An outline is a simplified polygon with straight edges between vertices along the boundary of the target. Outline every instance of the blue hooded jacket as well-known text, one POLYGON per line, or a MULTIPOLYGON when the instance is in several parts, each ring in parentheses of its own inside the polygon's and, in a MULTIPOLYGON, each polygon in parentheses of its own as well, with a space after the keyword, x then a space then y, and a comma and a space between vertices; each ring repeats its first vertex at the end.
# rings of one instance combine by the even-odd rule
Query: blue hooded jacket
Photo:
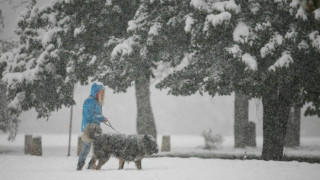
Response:
POLYGON ((96 96, 99 91, 105 89, 104 85, 102 83, 94 82, 92 85, 90 95, 84 102, 83 107, 82 120, 81 129, 82 133, 89 123, 95 123, 99 125, 100 125, 100 122, 103 122, 105 118, 102 114, 102 106, 99 105, 96 99, 96 96))

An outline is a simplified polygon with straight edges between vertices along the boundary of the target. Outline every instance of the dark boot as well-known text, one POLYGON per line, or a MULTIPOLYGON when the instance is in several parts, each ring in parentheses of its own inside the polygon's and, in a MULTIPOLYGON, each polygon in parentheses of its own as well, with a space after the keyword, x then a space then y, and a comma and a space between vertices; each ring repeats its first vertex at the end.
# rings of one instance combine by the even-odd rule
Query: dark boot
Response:
POLYGON ((85 162, 79 162, 77 166, 77 170, 82 170, 83 166, 84 166, 85 162))

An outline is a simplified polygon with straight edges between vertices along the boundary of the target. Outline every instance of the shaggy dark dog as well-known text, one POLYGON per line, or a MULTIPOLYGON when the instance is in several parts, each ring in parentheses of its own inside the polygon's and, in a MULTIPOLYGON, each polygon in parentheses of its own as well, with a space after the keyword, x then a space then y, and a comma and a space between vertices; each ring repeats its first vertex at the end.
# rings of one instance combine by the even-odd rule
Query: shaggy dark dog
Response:
POLYGON ((112 155, 119 158, 119 169, 123 169, 125 161, 129 162, 130 161, 134 161, 138 170, 142 168, 141 164, 141 160, 147 155, 151 155, 154 153, 158 153, 158 148, 155 139, 150 135, 136 135, 114 134, 105 134, 101 135, 100 126, 93 126, 88 128, 87 134, 90 139, 93 139, 94 150, 94 154, 92 158, 91 163, 92 164, 91 168, 99 170, 109 159, 112 155), (96 161, 98 161, 98 165, 96 165, 96 161))

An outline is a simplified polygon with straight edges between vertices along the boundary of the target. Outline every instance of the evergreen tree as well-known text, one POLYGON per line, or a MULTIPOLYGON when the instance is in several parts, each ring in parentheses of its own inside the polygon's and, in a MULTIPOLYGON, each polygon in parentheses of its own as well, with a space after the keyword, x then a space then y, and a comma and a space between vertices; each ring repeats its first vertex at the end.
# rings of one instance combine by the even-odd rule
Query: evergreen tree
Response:
POLYGON ((103 61, 101 54, 106 42, 112 37, 122 36, 127 25, 128 20, 134 16, 136 1, 126 0, 121 0, 112 2, 108 0, 94 0, 90 1, 84 0, 61 0, 40 8, 35 7, 36 1, 18 18, 18 27, 16 31, 20 39, 19 45, 16 49, 2 54, 0 61, 5 67, 2 80, 7 84, 7 97, 10 103, 9 105, 11 112, 17 116, 23 111, 35 108, 38 114, 38 118, 43 117, 49 117, 51 112, 60 109, 63 105, 67 107, 74 104, 72 93, 74 84, 77 82, 84 84, 88 84, 88 78, 95 75, 99 61, 103 61))
POLYGON ((320 16, 317 9, 312 13, 306 13, 297 1, 237 1, 239 6, 235 5, 233 1, 211 1, 195 0, 190 3, 194 8, 193 18, 195 18, 191 31, 192 37, 201 37, 197 39, 191 39, 190 43, 194 54, 188 66, 181 70, 170 75, 159 84, 158 88, 170 88, 170 93, 176 95, 188 95, 197 92, 206 92, 213 96, 217 94, 229 94, 233 91, 240 92, 251 98, 262 98, 263 108, 263 145, 262 158, 268 160, 280 160, 283 156, 283 149, 290 107, 294 103, 301 106, 307 103, 312 104, 304 114, 311 115, 320 115, 320 102, 319 69, 319 42, 320 16), (214 19, 208 28, 207 23, 210 18, 214 19), (204 15, 198 17, 194 15, 200 12, 204 15), (228 12, 234 9, 234 13, 228 12))
MULTIPOLYGON (((262 158, 280 160, 283 155, 283 149, 289 116, 290 108, 293 104, 298 104, 298 108, 306 103, 310 102, 309 96, 313 96, 313 108, 310 112, 310 107, 306 112, 307 114, 319 112, 319 106, 316 105, 319 100, 320 90, 313 78, 306 80, 307 77, 319 78, 319 52, 317 36, 311 37, 316 33, 319 28, 319 17, 315 14, 308 14, 300 7, 296 1, 289 2, 281 1, 270 2, 256 1, 260 5, 261 9, 255 9, 251 6, 259 7, 258 4, 248 6, 251 12, 246 19, 251 19, 254 13, 256 19, 253 24, 249 22, 239 22, 234 33, 234 40, 242 51, 239 59, 254 71, 258 86, 251 86, 257 90, 252 93, 262 97, 264 109, 263 127, 264 139, 263 145, 262 158), (244 33, 243 29, 250 30, 244 33), (309 87, 312 86, 312 91, 309 87), (313 24, 311 27, 309 23, 313 24)), ((248 87, 239 87, 246 90, 248 87)))

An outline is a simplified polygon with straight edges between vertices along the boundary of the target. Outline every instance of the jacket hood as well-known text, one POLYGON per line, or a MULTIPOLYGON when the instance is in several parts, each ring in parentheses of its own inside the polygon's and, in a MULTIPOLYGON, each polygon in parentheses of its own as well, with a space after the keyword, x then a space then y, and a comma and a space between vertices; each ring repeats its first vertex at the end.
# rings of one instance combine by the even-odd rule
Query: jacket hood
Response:
POLYGON ((96 97, 97 93, 101 90, 104 90, 105 88, 103 84, 99 82, 94 82, 92 85, 90 95, 92 97, 96 97))

